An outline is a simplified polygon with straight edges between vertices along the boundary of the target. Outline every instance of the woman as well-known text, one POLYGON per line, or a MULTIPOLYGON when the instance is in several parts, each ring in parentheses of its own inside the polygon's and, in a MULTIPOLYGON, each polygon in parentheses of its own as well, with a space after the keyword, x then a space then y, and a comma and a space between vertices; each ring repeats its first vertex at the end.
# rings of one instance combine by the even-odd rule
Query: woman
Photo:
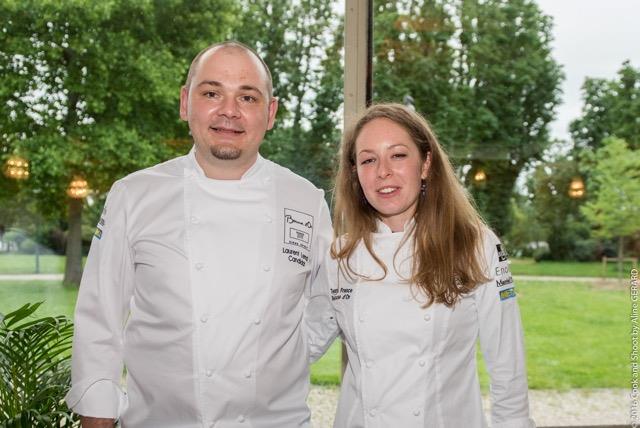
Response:
POLYGON ((344 138, 336 182, 334 221, 335 237, 328 259, 312 292, 305 319, 312 361, 320 357, 340 331, 348 353, 348 365, 345 372, 334 427, 369 427, 485 427, 476 364, 476 343, 478 338, 491 379, 492 427, 535 427, 529 416, 523 341, 520 317, 506 255, 499 241, 479 217, 428 124, 422 117, 402 105, 380 104, 369 108, 344 138))

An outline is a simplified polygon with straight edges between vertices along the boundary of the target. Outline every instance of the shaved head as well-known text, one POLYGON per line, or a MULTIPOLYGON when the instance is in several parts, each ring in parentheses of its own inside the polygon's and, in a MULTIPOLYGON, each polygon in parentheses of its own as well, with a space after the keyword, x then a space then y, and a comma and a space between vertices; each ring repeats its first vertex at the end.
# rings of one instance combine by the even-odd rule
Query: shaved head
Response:
POLYGON ((189 89, 201 59, 205 54, 213 50, 224 49, 241 51, 250 54, 258 60, 266 75, 266 85, 269 99, 273 97, 273 85, 271 73, 267 65, 255 50, 244 44, 236 41, 223 41, 225 42, 216 43, 209 46, 200 51, 193 60, 190 66, 185 84, 186 88, 189 89))

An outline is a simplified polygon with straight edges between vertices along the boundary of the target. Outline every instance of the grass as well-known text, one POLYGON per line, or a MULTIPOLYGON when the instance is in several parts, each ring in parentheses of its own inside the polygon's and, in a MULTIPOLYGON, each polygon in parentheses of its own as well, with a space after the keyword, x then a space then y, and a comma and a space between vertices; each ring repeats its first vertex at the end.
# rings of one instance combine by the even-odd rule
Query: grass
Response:
POLYGON ((517 286, 526 340, 529 388, 538 389, 600 388, 610 387, 626 388, 630 377, 629 354, 631 350, 630 343, 630 321, 631 301, 626 289, 604 289, 580 282, 559 283, 547 282, 522 282, 517 286))
MULTIPOLYGON (((0 274, 31 274, 35 273, 35 255, 19 254, 0 254, 0 274)), ((53 274, 64 272, 65 258, 64 256, 54 255, 40 255, 40 273, 53 274)))
MULTIPOLYGON (((515 259, 511 259, 510 269, 513 274, 518 275, 553 276, 597 277, 602 277, 602 262, 590 262, 544 261, 536 262, 532 259, 515 259)), ((611 278, 617 278, 617 264, 609 262, 607 264, 606 277, 611 278)), ((631 263, 627 262, 623 264, 623 278, 627 277, 631 268, 631 263)))
POLYGON ((29 302, 32 303, 40 301, 44 301, 43 305, 39 308, 35 315, 39 317, 45 316, 62 315, 72 318, 78 290, 66 288, 62 286, 61 282, 55 281, 0 281, 0 313, 7 313, 12 311, 29 302))
MULTIPOLYGON (((525 333, 529 387, 534 389, 603 388, 627 388, 630 374, 628 356, 630 352, 630 301, 627 290, 619 289, 599 289, 590 284, 577 282, 520 281, 517 286, 525 333)), ((45 301, 38 313, 43 316, 63 314, 72 317, 77 291, 64 288, 59 282, 9 281, 0 281, 0 312, 4 313, 17 308, 26 302, 45 301)), ((341 342, 336 341, 322 359, 311 367, 312 382, 316 384, 339 384, 341 342)), ((483 389, 487 390, 488 378, 480 357, 480 378, 483 389)))
POLYGON ((341 354, 341 339, 336 339, 324 356, 311 366, 311 383, 318 385, 338 385, 340 382, 341 354))

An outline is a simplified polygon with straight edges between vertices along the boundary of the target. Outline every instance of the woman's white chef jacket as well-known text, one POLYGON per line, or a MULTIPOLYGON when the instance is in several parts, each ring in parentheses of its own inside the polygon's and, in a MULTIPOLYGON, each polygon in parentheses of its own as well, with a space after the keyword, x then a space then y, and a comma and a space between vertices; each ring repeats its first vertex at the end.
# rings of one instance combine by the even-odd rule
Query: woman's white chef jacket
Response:
POLYGON ((206 177, 192 153, 131 175, 113 184, 91 246, 77 302, 72 370, 72 387, 65 400, 79 414, 101 417, 120 417, 123 428, 154 427, 308 427, 310 414, 305 402, 308 391, 308 358, 306 341, 302 333, 302 318, 310 287, 331 238, 330 216, 322 192, 294 173, 260 157, 240 180, 213 180, 206 177), (124 364, 127 370, 126 395, 120 387, 124 364))
MULTIPOLYGON (((411 240, 402 246, 394 262, 394 255, 403 237, 404 233, 393 233, 380 221, 378 232, 373 234, 373 249, 389 269, 383 281, 350 280, 339 272, 336 261, 327 256, 320 275, 323 279, 315 283, 305 317, 305 325, 309 338, 312 361, 322 355, 340 330, 347 349, 348 363, 344 377, 334 426, 338 428, 438 427, 445 428, 463 428, 485 427, 476 363, 476 344, 478 337, 491 380, 492 427, 520 428, 536 426, 529 417, 523 336, 519 311, 506 257, 496 236, 488 230, 484 239, 484 251, 491 280, 464 297, 452 310, 441 304, 434 304, 425 310, 415 299, 411 288, 403 278, 408 278, 411 271, 411 240)), ((355 271, 373 278, 382 277, 382 270, 361 244, 355 251, 351 264, 355 271)))

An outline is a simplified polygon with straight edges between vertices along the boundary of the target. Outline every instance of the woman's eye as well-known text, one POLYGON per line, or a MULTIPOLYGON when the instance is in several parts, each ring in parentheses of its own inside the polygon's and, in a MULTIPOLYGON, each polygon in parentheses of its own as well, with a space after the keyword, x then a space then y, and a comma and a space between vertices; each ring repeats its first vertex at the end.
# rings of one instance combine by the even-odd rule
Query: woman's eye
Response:
POLYGON ((404 153, 397 153, 392 156, 395 158, 405 158, 407 155, 404 153))
POLYGON ((363 165, 368 164, 373 162, 375 160, 372 158, 366 158, 368 159, 361 160, 360 164, 363 165))

